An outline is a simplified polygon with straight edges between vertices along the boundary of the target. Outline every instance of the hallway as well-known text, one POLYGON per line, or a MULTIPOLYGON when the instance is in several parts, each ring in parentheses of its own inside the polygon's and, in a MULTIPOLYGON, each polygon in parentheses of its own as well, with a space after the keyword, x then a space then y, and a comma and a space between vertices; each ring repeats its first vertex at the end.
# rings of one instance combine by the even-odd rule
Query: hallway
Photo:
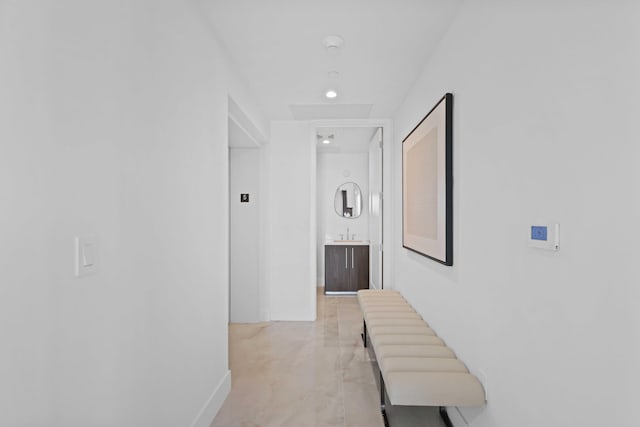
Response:
MULTIPOLYGON (((378 404, 377 367, 367 350, 363 348, 361 339, 362 319, 356 297, 346 296, 324 296, 319 288, 316 322, 277 322, 254 324, 232 324, 229 331, 230 363, 232 374, 232 390, 210 427, 303 427, 307 426, 322 427, 383 427, 378 404)), ((393 427, 414 426, 442 427, 436 408, 390 408, 390 423, 393 427)))

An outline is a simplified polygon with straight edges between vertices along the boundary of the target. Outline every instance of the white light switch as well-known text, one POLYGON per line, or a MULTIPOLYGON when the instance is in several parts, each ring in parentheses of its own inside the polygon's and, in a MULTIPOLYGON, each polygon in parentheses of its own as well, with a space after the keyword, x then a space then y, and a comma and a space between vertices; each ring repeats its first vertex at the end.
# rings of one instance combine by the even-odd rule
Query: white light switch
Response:
POLYGON ((80 277, 88 275, 96 272, 98 263, 98 255, 97 240, 95 236, 86 236, 84 237, 76 237, 75 242, 75 276, 80 277))

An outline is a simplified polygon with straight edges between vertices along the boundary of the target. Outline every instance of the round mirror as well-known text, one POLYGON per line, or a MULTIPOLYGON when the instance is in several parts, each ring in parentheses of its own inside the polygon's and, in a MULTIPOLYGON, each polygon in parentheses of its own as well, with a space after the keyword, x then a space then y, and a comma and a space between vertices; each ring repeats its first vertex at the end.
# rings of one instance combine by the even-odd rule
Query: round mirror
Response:
POLYGON ((356 218, 360 216, 362 209, 362 196, 360 188, 356 183, 348 182, 339 186, 335 194, 334 204, 336 213, 340 216, 346 218, 356 218))

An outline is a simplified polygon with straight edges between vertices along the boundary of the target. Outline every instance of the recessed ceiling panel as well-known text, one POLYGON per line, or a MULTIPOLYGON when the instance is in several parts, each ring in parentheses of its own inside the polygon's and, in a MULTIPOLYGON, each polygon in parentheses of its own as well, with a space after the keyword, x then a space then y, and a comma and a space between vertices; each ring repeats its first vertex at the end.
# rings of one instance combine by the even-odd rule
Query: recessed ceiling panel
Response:
POLYGON ((330 105, 316 104, 311 104, 307 105, 291 105, 289 106, 294 119, 299 120, 330 119, 364 119, 369 118, 372 104, 334 104, 330 105))

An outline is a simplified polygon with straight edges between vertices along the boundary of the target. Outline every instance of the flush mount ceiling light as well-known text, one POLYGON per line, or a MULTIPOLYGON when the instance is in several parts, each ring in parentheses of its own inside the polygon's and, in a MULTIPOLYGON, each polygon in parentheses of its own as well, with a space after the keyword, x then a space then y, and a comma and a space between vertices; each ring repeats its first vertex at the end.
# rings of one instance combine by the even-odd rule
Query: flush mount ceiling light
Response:
POLYGON ((329 53, 337 53, 344 43, 344 39, 337 35, 329 35, 324 38, 322 42, 325 47, 329 53))
POLYGON ((325 93, 325 97, 330 100, 331 100, 335 99, 338 95, 337 91, 334 89, 328 89, 325 93))

